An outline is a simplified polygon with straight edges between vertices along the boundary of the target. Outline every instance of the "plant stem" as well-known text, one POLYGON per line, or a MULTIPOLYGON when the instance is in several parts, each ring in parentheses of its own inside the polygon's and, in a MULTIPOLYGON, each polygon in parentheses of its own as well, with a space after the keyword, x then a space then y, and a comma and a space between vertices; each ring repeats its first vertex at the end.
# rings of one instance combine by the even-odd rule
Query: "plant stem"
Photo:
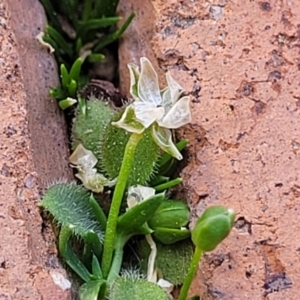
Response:
POLYGON ((126 243, 129 239, 132 236, 130 235, 128 236, 117 236, 116 239, 114 254, 113 260, 111 266, 109 274, 107 278, 107 284, 111 286, 114 281, 119 275, 121 269, 123 258, 123 249, 126 243))
POLYGON ((139 142, 143 135, 139 134, 133 133, 130 137, 125 148, 123 160, 119 174, 118 179, 114 192, 110 209, 107 224, 105 235, 104 244, 103 254, 102 259, 102 268, 104 279, 108 276, 110 269, 113 255, 115 240, 116 230, 119 213, 120 208, 126 185, 131 169, 133 163, 135 150, 139 142))
POLYGON ((153 239, 152 238, 151 234, 149 234, 145 236, 148 243, 150 247, 151 251, 148 259, 147 276, 147 281, 151 282, 156 283, 157 279, 155 268, 155 261, 157 253, 157 248, 155 243, 153 239))
POLYGON ((195 250, 189 269, 188 273, 186 277, 182 287, 180 293, 178 300, 185 300, 187 299, 187 295, 191 284, 193 280, 198 267, 198 265, 201 259, 203 252, 199 247, 196 247, 195 250))

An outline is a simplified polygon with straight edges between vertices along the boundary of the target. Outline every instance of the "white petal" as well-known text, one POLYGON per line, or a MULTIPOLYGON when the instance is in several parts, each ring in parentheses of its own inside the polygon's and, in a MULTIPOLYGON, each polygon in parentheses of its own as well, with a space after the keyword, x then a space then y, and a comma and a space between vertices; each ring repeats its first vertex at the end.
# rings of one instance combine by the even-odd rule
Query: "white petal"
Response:
POLYGON ((146 128, 147 128, 156 121, 161 119, 164 115, 165 111, 163 107, 156 107, 154 104, 145 102, 134 102, 133 105, 136 119, 146 128))
POLYGON ((98 174, 96 169, 91 169, 87 170, 83 170, 85 171, 77 173, 75 176, 81 180, 85 188, 86 188, 94 192, 99 193, 103 192, 104 186, 112 186, 116 183, 116 179, 114 180, 109 180, 100 173, 99 172, 98 174))
POLYGON ((115 122, 112 122, 111 124, 116 127, 121 128, 129 132, 140 134, 145 130, 145 127, 136 119, 135 114, 134 107, 132 103, 131 105, 127 106, 120 120, 115 122))
POLYGON ((152 65, 148 59, 144 57, 143 56, 140 60, 141 66, 141 71, 138 83, 138 94, 141 101, 153 103, 156 107, 162 104, 162 100, 160 94, 159 86, 158 81, 158 77, 152 65))
POLYGON ((157 145, 164 151, 176 158, 176 159, 181 160, 182 156, 178 149, 176 147, 172 140, 172 135, 170 130, 162 127, 160 127, 154 124, 152 127, 152 136, 157 145))
POLYGON ((158 124, 163 127, 171 129, 176 129, 191 122, 191 114, 189 105, 190 101, 190 97, 186 96, 178 100, 165 116, 162 120, 158 121, 158 124))
POLYGON ((128 208, 130 208, 139 203, 150 198, 151 197, 155 195, 155 189, 153 188, 140 185, 137 185, 129 187, 128 192, 127 202, 128 208))
POLYGON ((127 65, 129 69, 130 75, 130 93, 134 99, 134 100, 138 101, 138 81, 140 76, 139 67, 136 65, 132 63, 131 63, 127 65))
POLYGON ((166 74, 166 77, 167 81, 171 96, 172 101, 172 105, 173 104, 178 100, 180 96, 183 91, 183 89, 179 84, 171 75, 170 71, 169 70, 166 74))
POLYGON ((78 166, 83 169, 92 169, 97 163, 97 159, 93 153, 93 152, 85 148, 84 147, 82 144, 79 144, 76 148, 75 150, 70 157, 69 160, 72 164, 78 166))
POLYGON ((173 104, 173 102, 171 98, 171 93, 169 88, 167 88, 163 91, 162 98, 162 103, 165 110, 166 115, 171 108, 172 108, 173 104))
POLYGON ((171 293, 173 291, 174 287, 174 285, 170 282, 162 278, 158 280, 157 284, 162 288, 168 293, 171 293))

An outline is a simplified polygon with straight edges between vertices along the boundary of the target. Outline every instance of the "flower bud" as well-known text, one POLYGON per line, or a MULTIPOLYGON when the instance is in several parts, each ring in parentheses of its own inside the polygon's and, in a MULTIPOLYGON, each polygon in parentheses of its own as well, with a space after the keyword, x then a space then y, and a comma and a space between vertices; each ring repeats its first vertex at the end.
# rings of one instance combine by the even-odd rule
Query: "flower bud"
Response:
POLYGON ((207 209, 198 220, 194 229, 192 232, 192 240, 196 247, 200 248, 202 251, 206 252, 214 250, 218 244, 222 242, 229 234, 234 222, 235 214, 232 209, 227 209, 221 206, 212 206, 207 209))

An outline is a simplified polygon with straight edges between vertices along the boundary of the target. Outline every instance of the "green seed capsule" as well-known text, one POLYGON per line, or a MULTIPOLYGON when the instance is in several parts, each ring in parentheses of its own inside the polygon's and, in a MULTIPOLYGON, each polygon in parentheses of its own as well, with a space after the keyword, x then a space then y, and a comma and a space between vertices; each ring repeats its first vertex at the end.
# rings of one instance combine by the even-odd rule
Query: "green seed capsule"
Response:
POLYGON ((227 237, 230 232, 234 222, 235 214, 233 210, 225 208, 221 206, 213 206, 208 208, 198 220, 194 229, 192 232, 192 240, 196 247, 197 247, 203 251, 206 252, 214 250, 217 246, 220 243, 227 237))
POLYGON ((157 240, 166 245, 169 245, 175 243, 179 241, 184 240, 190 237, 190 231, 186 228, 179 229, 167 228, 158 228, 160 227, 156 228, 153 234, 153 235, 157 240))
POLYGON ((190 217, 190 213, 187 204, 181 201, 177 200, 167 200, 163 201, 156 211, 153 217, 148 221, 148 225, 153 229, 160 227, 171 228, 178 229, 188 224, 190 217))
POLYGON ((152 218, 148 220, 148 224, 150 228, 154 230, 153 236, 163 244, 171 244, 184 239, 188 238, 190 235, 190 231, 184 227, 188 224, 190 217, 190 213, 187 204, 181 201, 177 200, 164 200, 160 205, 152 218))

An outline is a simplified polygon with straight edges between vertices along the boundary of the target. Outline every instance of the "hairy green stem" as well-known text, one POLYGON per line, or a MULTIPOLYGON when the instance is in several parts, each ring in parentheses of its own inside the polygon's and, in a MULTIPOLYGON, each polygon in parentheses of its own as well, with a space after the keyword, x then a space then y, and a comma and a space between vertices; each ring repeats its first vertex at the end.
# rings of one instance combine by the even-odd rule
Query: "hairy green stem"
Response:
POLYGON ((194 279, 198 266, 199 263, 201 259, 203 252, 199 247, 196 247, 193 256, 189 269, 188 273, 186 277, 182 287, 180 293, 178 300, 186 300, 189 289, 193 279, 194 279))
POLYGON ((119 212, 127 181, 130 173, 134 158, 134 154, 137 146, 139 142, 142 137, 142 134, 133 133, 130 137, 125 148, 123 159, 116 186, 114 192, 110 209, 107 224, 105 235, 104 244, 103 254, 102 259, 102 268, 104 279, 108 276, 110 270, 113 254, 114 248, 117 223, 119 212))

